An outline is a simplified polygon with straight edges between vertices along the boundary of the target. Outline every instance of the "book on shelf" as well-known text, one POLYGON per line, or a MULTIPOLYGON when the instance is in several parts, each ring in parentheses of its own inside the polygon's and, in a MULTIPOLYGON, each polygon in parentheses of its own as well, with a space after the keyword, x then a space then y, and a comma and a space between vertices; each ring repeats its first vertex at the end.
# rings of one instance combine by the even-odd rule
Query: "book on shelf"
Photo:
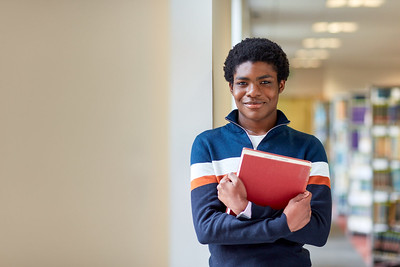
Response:
POLYGON ((392 154, 391 147, 392 149, 392 139, 387 135, 383 136, 375 136, 373 137, 374 155, 375 158, 390 158, 390 157, 392 154))
POLYGON ((391 141, 392 155, 391 155, 393 160, 400 160, 400 135, 395 136, 391 137, 391 141))
POLYGON ((390 169, 386 169, 384 170, 373 170, 373 185, 375 190, 380 190, 387 191, 391 189, 393 185, 392 184, 391 173, 390 169))
POLYGON ((400 199, 398 199, 390 201, 389 206, 389 215, 388 221, 392 229, 399 229, 400 223, 400 199))
POLYGON ((396 161, 393 161, 394 165, 393 163, 390 170, 391 173, 390 174, 392 182, 393 190, 396 192, 400 192, 400 162, 396 161))
POLYGON ((389 122, 392 124, 398 125, 400 122, 400 103, 398 102, 394 103, 389 106, 388 114, 389 118, 389 122))
POLYGON ((388 124, 389 120, 388 109, 389 106, 386 104, 373 104, 372 108, 373 112, 373 123, 376 124, 388 124))
MULTIPOLYGON (((243 148, 237 175, 244 183, 247 193, 248 200, 260 206, 269 206, 274 209, 283 209, 288 204, 289 200, 306 190, 311 168, 311 162, 306 160, 299 159, 256 150, 248 148, 243 148)), ((232 214, 228 208, 227 212, 232 214)))
POLYGON ((373 205, 374 212, 373 215, 373 222, 376 224, 388 225, 388 220, 390 203, 388 202, 374 202, 373 205))
MULTIPOLYGON (((382 256, 386 256, 385 258, 389 260, 399 261, 397 256, 400 252, 400 233, 395 231, 386 231, 384 232, 379 232, 374 234, 374 238, 373 239, 374 241, 373 248, 375 256, 376 254, 382 256)), ((387 266, 399 266, 397 265, 384 265, 387 266)))

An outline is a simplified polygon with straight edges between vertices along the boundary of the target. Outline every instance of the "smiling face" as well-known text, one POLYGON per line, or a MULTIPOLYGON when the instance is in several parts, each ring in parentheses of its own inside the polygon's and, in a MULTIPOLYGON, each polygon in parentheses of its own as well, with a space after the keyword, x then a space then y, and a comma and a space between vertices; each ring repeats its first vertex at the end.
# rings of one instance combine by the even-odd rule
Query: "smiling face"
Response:
POLYGON ((229 84, 231 92, 235 100, 239 113, 239 124, 250 132, 248 133, 257 135, 264 134, 275 125, 277 114, 277 106, 279 95, 284 89, 285 85, 285 80, 277 81, 277 73, 272 65, 261 61, 253 62, 248 61, 238 65, 234 74, 233 84, 229 84))

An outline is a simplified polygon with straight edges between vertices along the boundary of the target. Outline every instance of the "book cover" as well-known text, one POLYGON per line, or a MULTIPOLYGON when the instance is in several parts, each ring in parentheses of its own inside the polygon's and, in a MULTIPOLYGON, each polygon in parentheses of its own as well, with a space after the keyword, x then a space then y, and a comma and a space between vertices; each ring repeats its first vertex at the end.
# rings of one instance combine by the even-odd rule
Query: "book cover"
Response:
POLYGON ((285 208, 289 200, 306 190, 311 168, 311 162, 295 158, 244 148, 242 152, 241 159, 237 175, 243 182, 247 191, 248 200, 260 206, 269 206, 274 209, 281 209, 285 208))

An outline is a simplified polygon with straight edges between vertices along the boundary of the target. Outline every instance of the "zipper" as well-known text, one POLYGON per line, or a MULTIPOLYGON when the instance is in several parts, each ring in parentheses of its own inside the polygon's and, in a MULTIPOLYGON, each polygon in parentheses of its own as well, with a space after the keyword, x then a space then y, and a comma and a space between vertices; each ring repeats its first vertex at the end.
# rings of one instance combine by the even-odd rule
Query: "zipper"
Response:
MULTIPOLYGON (((251 142, 249 143, 252 143, 250 138, 249 134, 246 129, 237 123, 229 119, 225 119, 228 121, 232 123, 242 129, 243 129, 247 136, 249 141, 251 142)), ((267 137, 268 133, 269 133, 273 130, 281 126, 284 126, 289 124, 288 122, 286 123, 282 123, 277 125, 273 127, 268 131, 267 132, 266 134, 260 143, 267 137)), ((254 149, 256 149, 255 147, 254 149)))

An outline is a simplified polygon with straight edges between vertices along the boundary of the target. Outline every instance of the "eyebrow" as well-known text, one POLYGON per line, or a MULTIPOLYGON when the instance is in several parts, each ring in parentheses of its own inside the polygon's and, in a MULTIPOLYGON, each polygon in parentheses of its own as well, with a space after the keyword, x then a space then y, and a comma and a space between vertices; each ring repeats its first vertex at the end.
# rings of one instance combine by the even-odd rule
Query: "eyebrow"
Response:
MULTIPOLYGON (((259 80, 267 78, 271 78, 273 76, 266 74, 268 75, 264 75, 256 78, 256 80, 259 80)), ((235 80, 250 80, 249 78, 245 77, 236 77, 235 80)))

